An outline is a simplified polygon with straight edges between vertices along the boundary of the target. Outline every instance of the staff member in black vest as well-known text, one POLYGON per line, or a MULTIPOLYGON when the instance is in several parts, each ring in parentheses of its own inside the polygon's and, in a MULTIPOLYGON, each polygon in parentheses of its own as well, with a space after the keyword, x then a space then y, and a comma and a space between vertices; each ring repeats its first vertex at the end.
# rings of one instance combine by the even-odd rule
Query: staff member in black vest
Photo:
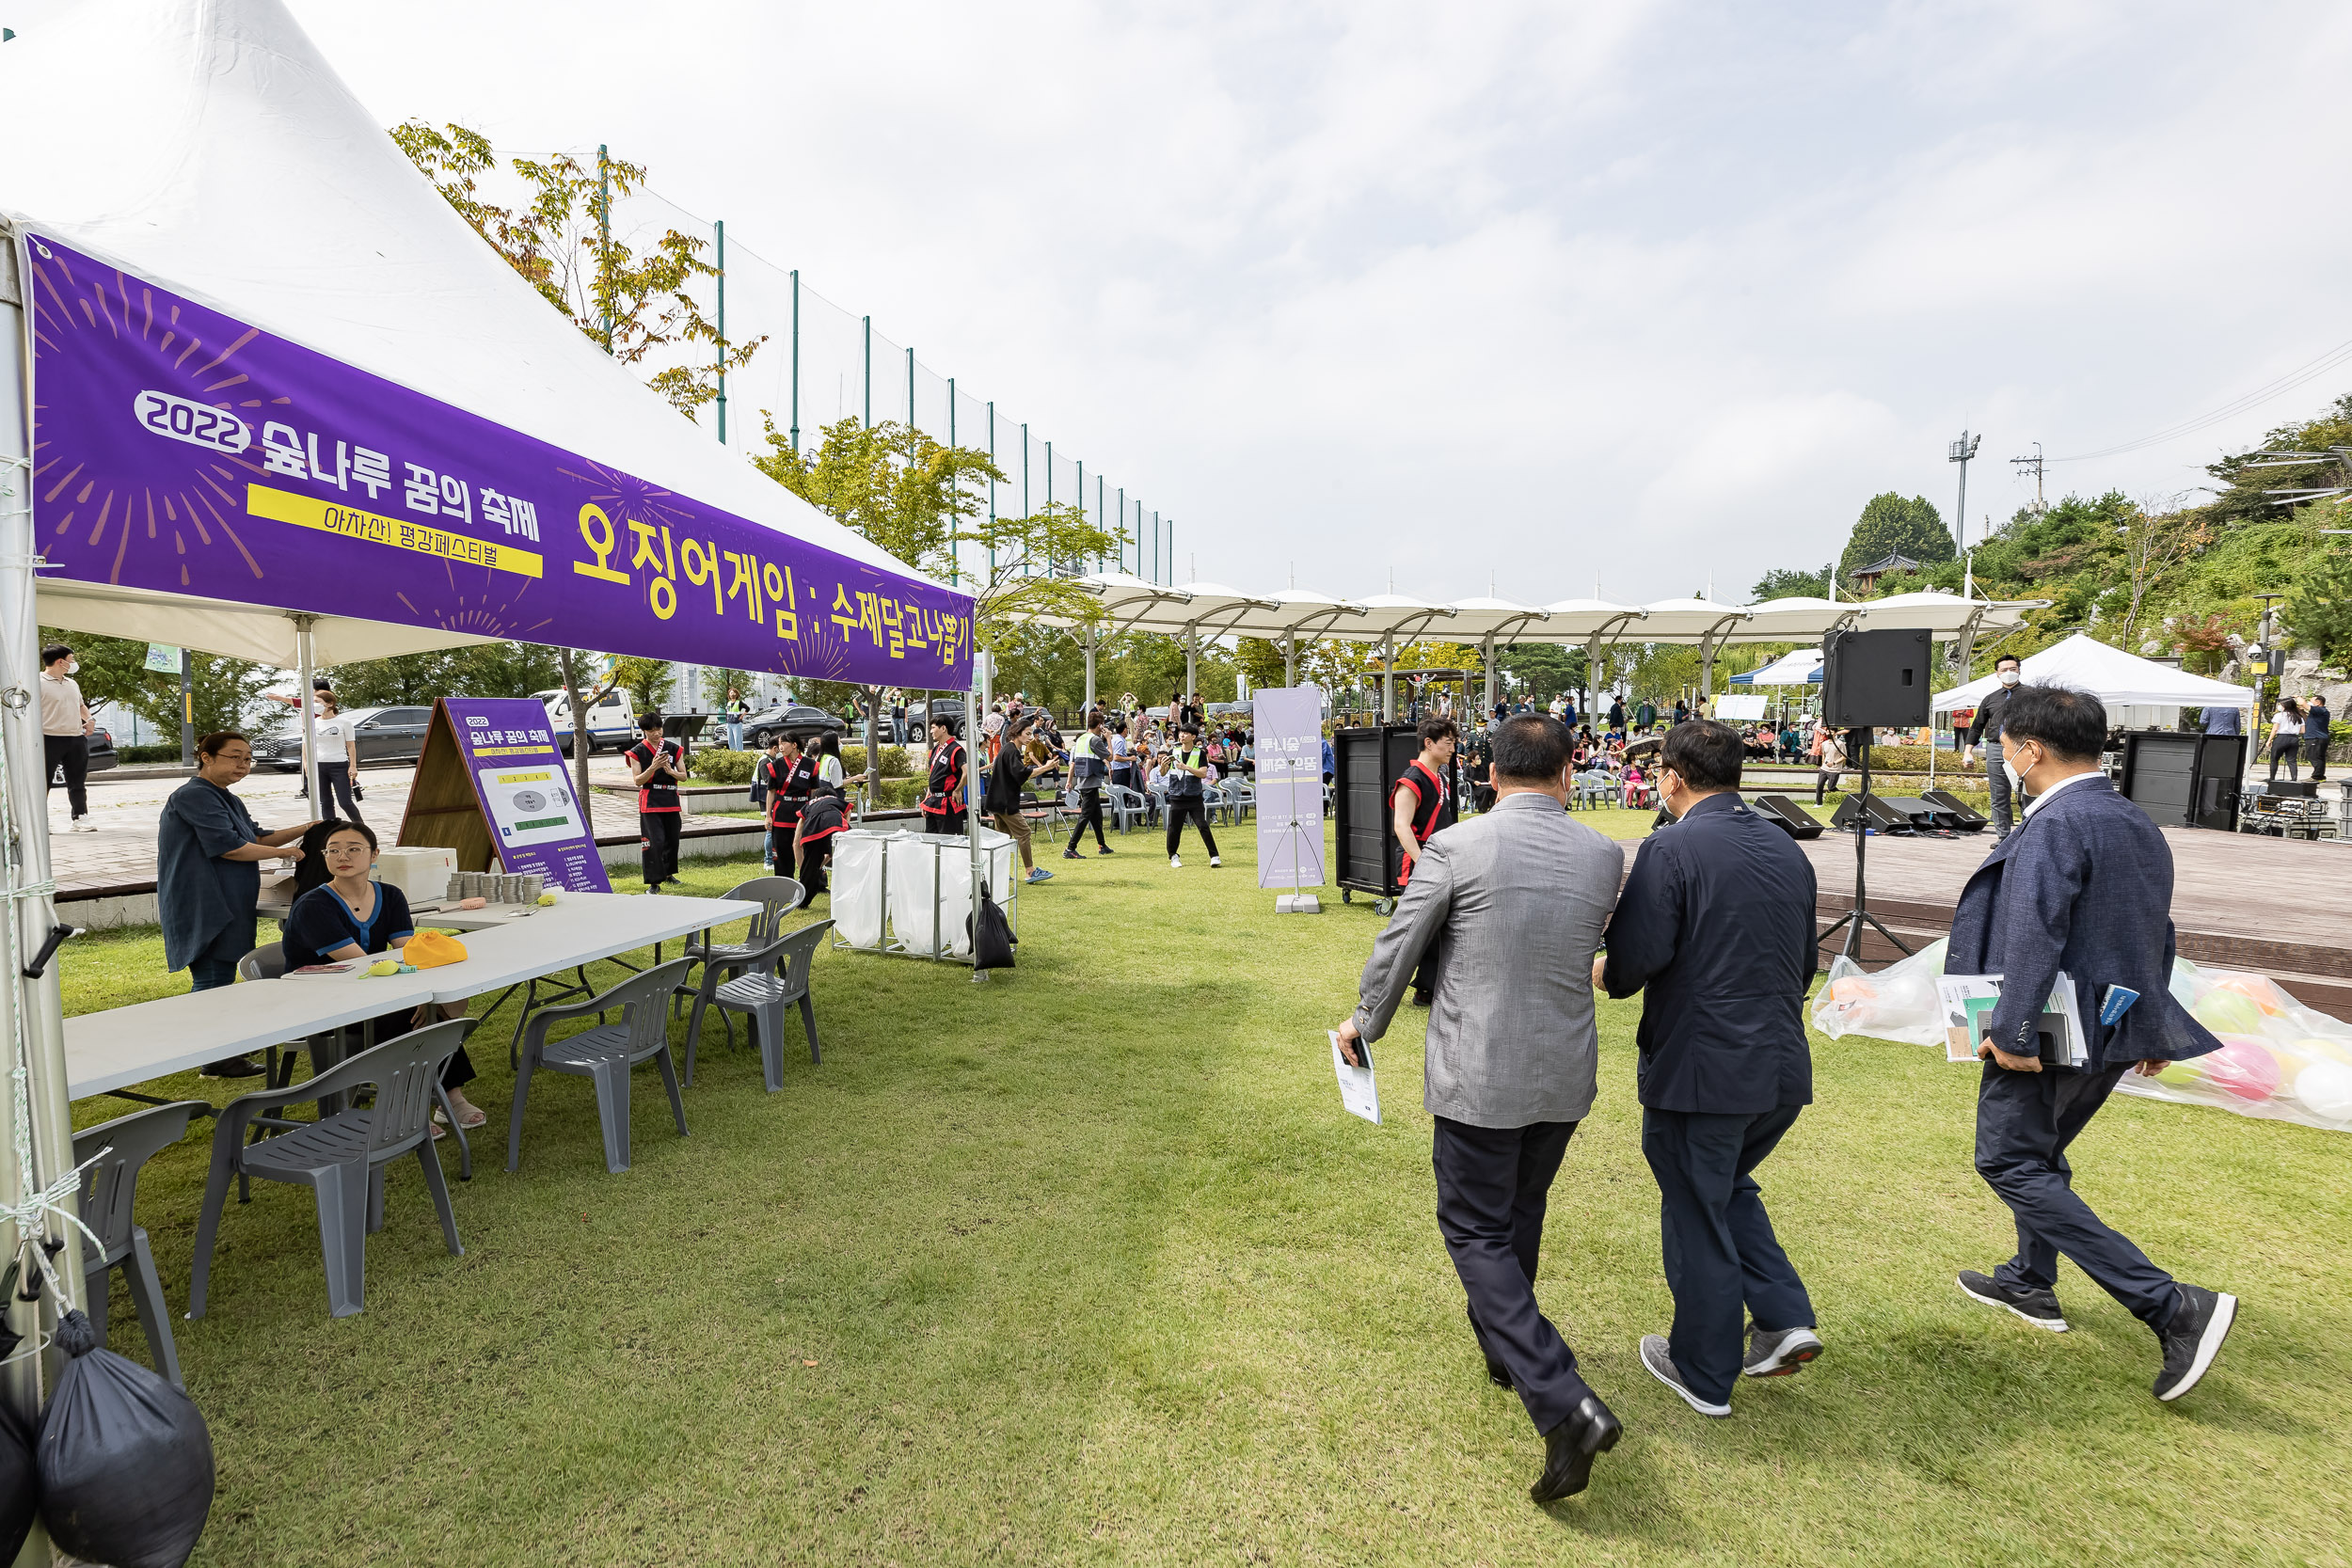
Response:
POLYGON ((2328 749, 2331 735, 2332 715, 2323 693, 2315 692, 2304 708, 2304 758, 2310 768, 2312 781, 2324 781, 2328 749))
POLYGON ((1177 745, 1169 757, 1167 768, 1168 822, 1165 840, 1172 869, 1181 869, 1180 847, 1184 824, 1188 818, 1195 823, 1209 852, 1211 868, 1222 865, 1205 811, 1205 788, 1212 772, 1201 745, 1199 722, 1187 721, 1179 726, 1177 745))
POLYGON ((2006 838, 2012 830, 2012 789, 1994 754, 2002 735, 2007 707, 2021 680, 2021 663, 2015 656, 2003 656, 1994 661, 1999 686, 1979 702, 1966 736, 1967 749, 1963 761, 1980 755, 1985 763, 1991 807, 1991 817, 1995 844, 2006 838))
POLYGON ((804 755, 800 740, 788 736, 784 739, 780 760, 772 769, 769 814, 771 859, 780 872, 795 865, 794 839, 802 812, 818 787, 818 771, 814 760, 804 755))
POLYGON ((958 835, 966 832, 966 814, 963 797, 966 764, 965 747, 957 739, 953 723, 945 717, 934 717, 930 724, 932 747, 927 790, 920 806, 927 833, 958 835))
POLYGON ((798 878, 804 891, 804 903, 828 891, 826 869, 834 838, 849 827, 849 808, 844 797, 831 788, 820 788, 810 796, 799 815, 792 841, 798 867, 798 878))
POLYGON ((677 787, 685 773, 682 745, 664 740, 664 719, 651 712, 639 718, 641 740, 623 755, 639 795, 642 876, 648 892, 657 892, 661 882, 675 879, 680 835, 681 804, 677 787))
POLYGON ((1812 1100, 1811 1068, 1802 1006, 1816 969, 1816 879, 1810 861, 1783 832, 1745 806, 1738 791, 1744 748, 1732 726, 1700 719, 1669 730, 1661 751, 1661 800, 1677 820, 1644 841, 1612 919, 1592 978, 1616 999, 1645 990, 1637 1037, 1644 1152, 1661 1190, 1663 1267, 1676 1305, 1671 1335, 1645 1335, 1639 1349, 1644 1367, 1702 1415, 1727 1418, 1736 1379, 1790 1374, 1821 1353, 1814 1311, 1804 1284, 1779 1244, 1753 1174, 1812 1100), (1755 1324, 1742 1358, 1742 1311, 1755 1324))
POLYGON ((1076 738, 1071 749, 1072 782, 1080 799, 1080 815, 1073 829, 1064 858, 1082 859, 1078 845, 1090 823, 1096 838, 1099 855, 1112 854, 1104 832, 1102 791, 1108 775, 1108 744, 1105 721, 1099 709, 1089 716, 1087 731, 1076 738))
MULTIPOLYGON (((1402 867, 1398 879, 1400 887, 1408 884, 1422 847, 1437 830, 1449 795, 1446 778, 1458 738, 1458 729, 1451 719, 1432 718, 1421 721, 1417 733, 1422 750, 1391 788, 1391 827, 1402 851, 1402 867)), ((1412 979, 1414 1006, 1430 1006, 1436 981, 1435 947, 1425 950, 1412 979)))

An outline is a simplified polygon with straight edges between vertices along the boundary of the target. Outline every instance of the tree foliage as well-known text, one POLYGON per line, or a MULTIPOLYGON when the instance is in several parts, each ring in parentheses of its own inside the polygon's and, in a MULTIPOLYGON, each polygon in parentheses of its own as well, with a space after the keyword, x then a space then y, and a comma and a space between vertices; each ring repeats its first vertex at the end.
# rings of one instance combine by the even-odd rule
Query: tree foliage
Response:
POLYGON ((646 180, 645 166, 608 157, 589 165, 564 153, 544 159, 513 158, 507 166, 528 194, 519 207, 500 206, 483 194, 480 181, 498 166, 488 138, 458 123, 437 128, 414 119, 390 130, 393 139, 457 213, 551 305, 616 359, 633 365, 655 362, 645 379, 675 407, 690 416, 718 396, 718 376, 746 365, 766 338, 728 342, 688 291, 695 281, 717 277, 720 270, 701 257, 707 242, 674 229, 661 233, 643 253, 610 232, 612 198, 633 194, 646 180), (681 363, 661 363, 689 344, 705 344, 712 351, 681 363))
POLYGON ((2286 605, 2286 620, 2297 641, 2318 646, 2324 662, 2352 666, 2352 554, 2339 547, 2326 551, 2308 562, 2299 575, 2286 605))
MULTIPOLYGON (((92 709, 116 703, 162 733, 177 736, 183 718, 179 673, 149 671, 144 667, 148 642, 44 627, 39 631, 42 643, 62 642, 72 648, 80 669, 75 679, 92 709)), ((265 733, 277 727, 280 715, 262 697, 280 673, 262 663, 196 652, 192 656, 192 705, 197 734, 226 728, 265 733)))
POLYGON ((1873 497, 1864 507, 1851 533, 1838 565, 1840 579, 1848 578, 1856 570, 1895 553, 1924 563, 1954 560, 1957 551, 1936 508, 1922 496, 1906 499, 1892 491, 1873 497))
POLYGON ((1827 597, 1829 589, 1829 571, 1825 566, 1819 569, 1776 568, 1764 573, 1751 590, 1752 602, 1796 596, 1827 597))

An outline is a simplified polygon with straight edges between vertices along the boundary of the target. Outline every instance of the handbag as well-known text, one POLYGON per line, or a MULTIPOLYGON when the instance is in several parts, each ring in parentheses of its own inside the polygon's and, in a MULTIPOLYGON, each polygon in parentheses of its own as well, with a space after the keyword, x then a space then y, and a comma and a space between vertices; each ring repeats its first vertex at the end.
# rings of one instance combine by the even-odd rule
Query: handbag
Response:
POLYGON ((976 916, 977 921, 977 931, 974 939, 975 968, 980 970, 1014 967, 1017 941, 1002 910, 983 887, 978 910, 966 918, 967 935, 972 935, 976 916))
POLYGON ((355 774, 350 785, 351 800, 356 803, 364 800, 365 797, 364 790, 355 774))

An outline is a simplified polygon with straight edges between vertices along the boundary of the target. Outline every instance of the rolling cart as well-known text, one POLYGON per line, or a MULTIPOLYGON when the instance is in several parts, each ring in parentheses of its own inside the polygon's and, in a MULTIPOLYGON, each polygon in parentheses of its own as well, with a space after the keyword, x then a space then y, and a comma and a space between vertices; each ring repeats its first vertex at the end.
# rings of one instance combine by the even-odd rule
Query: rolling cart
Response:
MULTIPOLYGON (((1339 729, 1333 734, 1336 876, 1343 902, 1352 903, 1356 891, 1372 895, 1376 913, 1391 913, 1401 892, 1402 851, 1391 829, 1389 799, 1391 787, 1420 752, 1416 726, 1393 725, 1339 729)), ((1456 820, 1461 784, 1459 754, 1447 770, 1448 799, 1437 824, 1440 830, 1456 820)))

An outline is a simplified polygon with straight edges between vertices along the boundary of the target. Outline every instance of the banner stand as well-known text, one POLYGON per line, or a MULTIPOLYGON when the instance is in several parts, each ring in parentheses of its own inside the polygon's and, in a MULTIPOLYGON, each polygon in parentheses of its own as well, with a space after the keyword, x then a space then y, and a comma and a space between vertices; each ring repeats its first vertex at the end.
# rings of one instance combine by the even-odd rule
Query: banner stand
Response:
POLYGON ((1262 689, 1252 695, 1252 723, 1256 762, 1255 805, 1261 888, 1290 887, 1275 900, 1277 914, 1315 914, 1323 911, 1318 895, 1305 890, 1324 884, 1321 692, 1316 687, 1262 689))

